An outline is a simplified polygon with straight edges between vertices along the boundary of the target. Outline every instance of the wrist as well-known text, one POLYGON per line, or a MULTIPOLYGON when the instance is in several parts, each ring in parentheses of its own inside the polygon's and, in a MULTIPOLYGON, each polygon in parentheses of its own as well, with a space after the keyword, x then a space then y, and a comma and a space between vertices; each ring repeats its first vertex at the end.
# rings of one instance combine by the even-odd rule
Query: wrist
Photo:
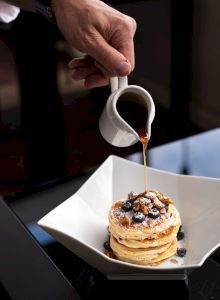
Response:
POLYGON ((35 0, 35 4, 36 10, 37 13, 45 18, 49 21, 54 24, 56 23, 56 19, 51 6, 51 0, 35 0))

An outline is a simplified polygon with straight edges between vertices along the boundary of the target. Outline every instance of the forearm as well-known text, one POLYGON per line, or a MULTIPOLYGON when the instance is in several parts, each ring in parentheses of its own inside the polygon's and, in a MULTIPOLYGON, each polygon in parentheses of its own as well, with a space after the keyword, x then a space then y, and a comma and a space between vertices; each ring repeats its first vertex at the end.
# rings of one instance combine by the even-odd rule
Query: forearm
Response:
POLYGON ((35 10, 35 1, 33 0, 4 0, 2 1, 12 5, 16 6, 20 8, 28 11, 35 12, 36 8, 35 10))

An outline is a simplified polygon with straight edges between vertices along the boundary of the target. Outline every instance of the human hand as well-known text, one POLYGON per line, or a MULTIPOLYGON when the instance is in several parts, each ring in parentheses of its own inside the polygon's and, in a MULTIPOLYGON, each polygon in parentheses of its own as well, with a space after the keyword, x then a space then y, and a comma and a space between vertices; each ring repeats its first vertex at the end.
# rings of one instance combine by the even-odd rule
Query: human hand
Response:
POLYGON ((72 75, 73 79, 78 80, 85 79, 85 86, 90 88, 109 84, 109 77, 116 76, 125 76, 130 74, 134 68, 134 50, 133 39, 136 29, 136 23, 134 19, 128 16, 123 14, 99 0, 52 0, 52 8, 55 15, 58 26, 63 35, 70 44, 80 51, 87 54, 84 58, 73 59, 68 65, 73 71, 72 75))

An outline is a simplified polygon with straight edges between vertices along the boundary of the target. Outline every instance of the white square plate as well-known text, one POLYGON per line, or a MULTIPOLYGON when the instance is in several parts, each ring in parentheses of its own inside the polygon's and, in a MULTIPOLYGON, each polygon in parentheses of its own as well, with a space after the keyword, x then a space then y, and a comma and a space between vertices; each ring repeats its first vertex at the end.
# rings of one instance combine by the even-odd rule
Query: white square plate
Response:
POLYGON ((50 212, 39 221, 38 224, 65 246, 84 260, 102 272, 110 278, 116 278, 124 275, 141 277, 158 274, 179 274, 185 270, 201 266, 205 260, 220 244, 220 179, 180 175, 148 168, 147 176, 148 174, 147 184, 148 188, 154 188, 160 191, 164 194, 174 199, 174 203, 179 210, 185 233, 184 244, 187 250, 187 255, 182 260, 175 256, 179 264, 172 264, 169 259, 164 263, 158 266, 153 267, 136 265, 108 258, 104 253, 103 244, 107 238, 108 212, 113 202, 118 199, 126 198, 129 191, 142 192, 144 188, 143 179, 143 166, 125 159, 114 156, 109 156, 106 160, 75 194, 50 212))

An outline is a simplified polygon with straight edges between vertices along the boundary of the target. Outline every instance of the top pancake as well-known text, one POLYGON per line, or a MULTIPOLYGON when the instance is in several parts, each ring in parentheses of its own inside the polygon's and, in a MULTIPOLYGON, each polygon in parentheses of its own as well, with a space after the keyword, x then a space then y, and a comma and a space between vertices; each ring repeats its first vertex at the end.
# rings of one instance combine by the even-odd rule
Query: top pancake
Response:
POLYGON ((156 191, 139 194, 140 196, 135 196, 132 201, 133 209, 126 211, 122 208, 123 204, 127 201, 131 201, 129 199, 116 201, 111 208, 109 214, 109 229, 117 239, 137 240, 154 239, 158 239, 167 236, 170 228, 178 228, 181 222, 179 214, 177 210, 173 204, 171 199, 164 197, 164 201, 167 201, 167 203, 163 202, 163 195, 156 191), (136 212, 139 207, 138 212, 142 213, 143 221, 138 223, 134 221, 133 217, 136 212), (156 209, 155 208, 156 204, 158 212, 160 212, 158 217, 154 218, 150 217, 152 208, 156 209), (158 201, 158 194, 160 197, 161 201, 158 201), (133 211, 135 207, 136 211, 133 211))

